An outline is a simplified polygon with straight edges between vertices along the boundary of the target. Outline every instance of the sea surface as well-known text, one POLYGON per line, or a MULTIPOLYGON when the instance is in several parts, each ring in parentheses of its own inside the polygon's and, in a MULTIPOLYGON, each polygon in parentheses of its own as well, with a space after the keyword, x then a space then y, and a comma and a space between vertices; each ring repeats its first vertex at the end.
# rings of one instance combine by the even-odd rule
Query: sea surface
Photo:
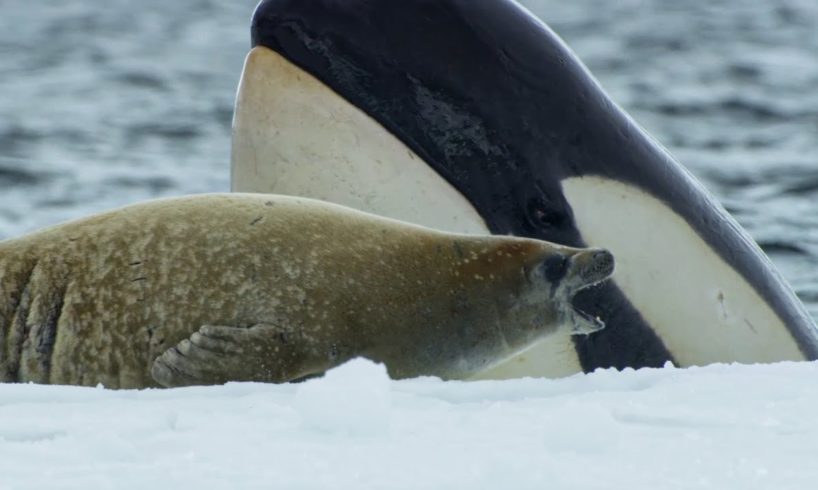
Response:
MULTIPOLYGON (((0 5, 0 238, 13 237, 43 226, 149 198, 228 190, 230 129, 235 90, 245 54, 249 48, 249 22, 256 0, 73 0, 1 0, 0 5)), ((708 186, 769 254, 815 317, 818 313, 818 1, 812 0, 576 0, 527 0, 523 2, 566 40, 614 99, 708 186)))

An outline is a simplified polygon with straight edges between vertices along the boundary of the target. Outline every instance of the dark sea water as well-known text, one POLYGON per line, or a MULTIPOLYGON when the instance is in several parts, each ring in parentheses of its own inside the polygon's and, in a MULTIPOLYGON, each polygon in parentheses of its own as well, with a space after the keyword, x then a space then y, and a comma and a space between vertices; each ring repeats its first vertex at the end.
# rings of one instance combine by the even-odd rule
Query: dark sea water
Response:
MULTIPOLYGON (((229 190, 229 142, 234 92, 249 43, 249 21, 256 0, 0 0, 0 238, 12 237, 45 225, 149 198, 203 192, 229 190)), ((818 0, 576 0, 528 0, 523 2, 560 34, 587 65, 610 95, 711 189, 766 250, 814 315, 818 315, 818 0)))

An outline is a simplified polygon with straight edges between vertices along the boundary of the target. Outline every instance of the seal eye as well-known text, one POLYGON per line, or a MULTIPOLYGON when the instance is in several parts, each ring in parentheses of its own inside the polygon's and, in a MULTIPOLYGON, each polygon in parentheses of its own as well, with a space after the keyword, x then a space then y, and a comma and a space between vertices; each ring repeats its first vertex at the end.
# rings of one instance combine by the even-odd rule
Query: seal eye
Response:
POLYGON ((562 255, 551 255, 543 262, 542 267, 544 276, 550 283, 557 283, 566 275, 569 264, 569 259, 562 255))

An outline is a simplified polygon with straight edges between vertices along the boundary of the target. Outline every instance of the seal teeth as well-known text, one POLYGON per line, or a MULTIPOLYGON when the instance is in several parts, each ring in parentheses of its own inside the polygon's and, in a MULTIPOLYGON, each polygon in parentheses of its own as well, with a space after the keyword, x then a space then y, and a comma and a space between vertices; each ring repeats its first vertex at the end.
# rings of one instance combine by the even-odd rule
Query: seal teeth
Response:
POLYGON ((593 316, 581 310, 574 307, 574 311, 586 320, 592 324, 596 325, 599 330, 605 327, 605 322, 598 316, 593 316))
POLYGON ((571 298, 575 297, 575 296, 581 292, 593 289, 600 287, 603 283, 609 279, 609 277, 604 277, 604 278, 588 283, 582 285, 576 288, 571 294, 571 298))
POLYGON ((577 323, 582 324, 582 328, 575 327, 575 334, 588 334, 601 329, 605 328, 605 322, 598 316, 585 312, 574 304, 575 297, 581 292, 600 287, 604 282, 608 280, 610 276, 607 276, 592 282, 584 284, 571 292, 568 301, 573 314, 581 319, 580 323, 575 320, 575 326, 577 323))

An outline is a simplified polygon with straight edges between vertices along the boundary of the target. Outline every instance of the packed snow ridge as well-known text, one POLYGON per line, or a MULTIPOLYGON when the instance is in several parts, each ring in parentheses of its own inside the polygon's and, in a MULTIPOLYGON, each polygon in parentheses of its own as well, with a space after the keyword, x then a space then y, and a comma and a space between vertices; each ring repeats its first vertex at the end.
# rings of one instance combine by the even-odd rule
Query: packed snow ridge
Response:
POLYGON ((38 385, 0 385, 0 489, 239 489, 246 488, 417 489, 421 488, 516 489, 693 489, 812 488, 818 478, 817 363, 787 363, 754 366, 724 365, 685 369, 604 370, 557 380, 535 379, 447 383, 434 378, 390 381, 383 366, 357 359, 317 379, 290 385, 232 383, 225 386, 133 391, 38 385))

